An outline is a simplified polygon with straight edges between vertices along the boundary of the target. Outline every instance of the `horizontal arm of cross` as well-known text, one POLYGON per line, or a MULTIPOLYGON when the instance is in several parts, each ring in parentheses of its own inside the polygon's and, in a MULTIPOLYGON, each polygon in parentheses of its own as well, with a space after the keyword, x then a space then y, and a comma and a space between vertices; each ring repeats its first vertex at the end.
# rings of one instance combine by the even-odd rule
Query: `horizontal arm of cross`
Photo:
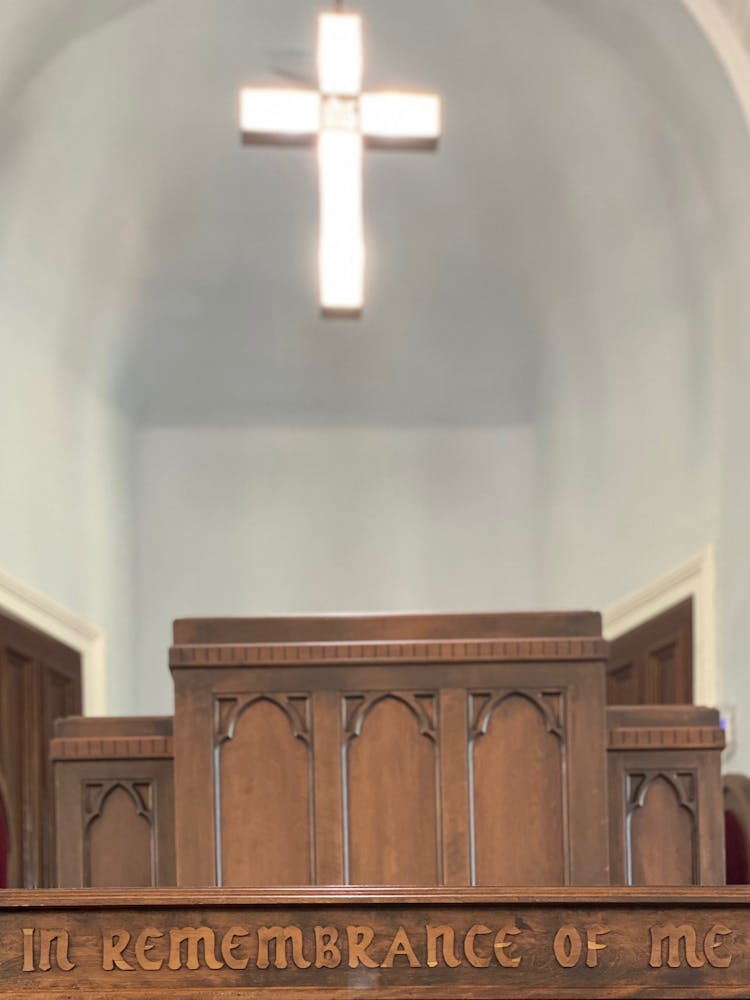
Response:
POLYGON ((287 88, 243 88, 240 94, 240 120, 243 143, 310 143, 320 131, 320 95, 317 91, 287 88))
POLYGON ((348 106, 347 124, 338 124, 333 127, 360 132, 368 145, 404 148, 434 148, 441 134, 441 102, 436 95, 425 93, 407 93, 394 91, 368 92, 352 98, 329 98, 314 91, 288 88, 244 88, 241 94, 241 117, 243 141, 250 143, 310 143, 321 130, 328 127, 325 111, 325 101, 343 102, 348 106))
POLYGON ((360 100, 361 131, 368 145, 407 148, 435 148, 441 133, 441 102, 437 95, 429 93, 409 93, 396 91, 362 93, 360 100))

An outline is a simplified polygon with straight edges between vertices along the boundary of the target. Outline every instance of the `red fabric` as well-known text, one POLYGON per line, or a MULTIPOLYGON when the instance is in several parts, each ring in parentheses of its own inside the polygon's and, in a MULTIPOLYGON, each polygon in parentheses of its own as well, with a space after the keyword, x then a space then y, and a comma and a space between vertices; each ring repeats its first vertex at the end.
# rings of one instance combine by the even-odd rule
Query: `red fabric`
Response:
POLYGON ((0 798, 0 889, 7 888, 7 870, 8 848, 8 831, 6 817, 3 805, 2 798, 0 798))
POLYGON ((748 846, 745 841, 742 828, 735 815, 729 811, 725 811, 725 836, 727 885, 744 885, 750 882, 750 872, 748 868, 748 846))

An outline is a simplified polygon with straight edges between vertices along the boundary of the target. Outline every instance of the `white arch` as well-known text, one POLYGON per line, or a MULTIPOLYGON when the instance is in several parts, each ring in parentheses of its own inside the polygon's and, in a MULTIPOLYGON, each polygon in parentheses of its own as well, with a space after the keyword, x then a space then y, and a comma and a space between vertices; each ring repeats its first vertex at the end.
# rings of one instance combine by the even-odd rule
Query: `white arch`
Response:
MULTIPOLYGON (((682 0, 685 6, 713 47, 723 66, 737 97, 747 124, 750 131, 750 52, 743 43, 739 25, 731 20, 718 0, 682 0)), ((745 2, 744 9, 750 20, 750 3, 745 2)), ((748 43, 750 46, 750 32, 748 32, 748 43)))

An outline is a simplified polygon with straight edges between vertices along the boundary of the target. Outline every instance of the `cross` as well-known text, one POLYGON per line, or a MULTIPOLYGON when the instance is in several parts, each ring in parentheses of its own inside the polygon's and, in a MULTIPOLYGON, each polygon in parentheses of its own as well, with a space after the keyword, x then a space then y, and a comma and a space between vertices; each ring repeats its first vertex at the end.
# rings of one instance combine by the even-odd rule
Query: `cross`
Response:
POLYGON ((441 133, 441 101, 435 94, 392 91, 362 92, 363 56, 361 15, 337 10, 320 13, 318 21, 318 63, 319 91, 284 88, 243 88, 240 102, 242 138, 248 142, 318 142, 320 231, 319 240, 319 280, 321 307, 324 315, 361 315, 364 298, 365 252, 363 214, 363 146, 367 145, 405 147, 434 147, 441 133))

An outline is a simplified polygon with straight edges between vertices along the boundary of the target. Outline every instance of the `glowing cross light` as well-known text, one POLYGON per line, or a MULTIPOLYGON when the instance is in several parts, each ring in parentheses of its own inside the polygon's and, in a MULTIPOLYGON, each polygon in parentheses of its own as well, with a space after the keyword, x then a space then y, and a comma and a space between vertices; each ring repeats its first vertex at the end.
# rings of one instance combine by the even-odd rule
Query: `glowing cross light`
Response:
POLYGON ((441 104, 438 95, 422 93, 384 92, 363 93, 362 21, 359 14, 335 11, 318 15, 318 60, 319 92, 295 89, 244 88, 241 93, 241 129, 246 142, 313 142, 317 137, 320 211, 319 272, 321 308, 328 315, 359 315, 363 306, 365 258, 363 211, 363 144, 403 147, 433 147, 441 133, 441 104))

